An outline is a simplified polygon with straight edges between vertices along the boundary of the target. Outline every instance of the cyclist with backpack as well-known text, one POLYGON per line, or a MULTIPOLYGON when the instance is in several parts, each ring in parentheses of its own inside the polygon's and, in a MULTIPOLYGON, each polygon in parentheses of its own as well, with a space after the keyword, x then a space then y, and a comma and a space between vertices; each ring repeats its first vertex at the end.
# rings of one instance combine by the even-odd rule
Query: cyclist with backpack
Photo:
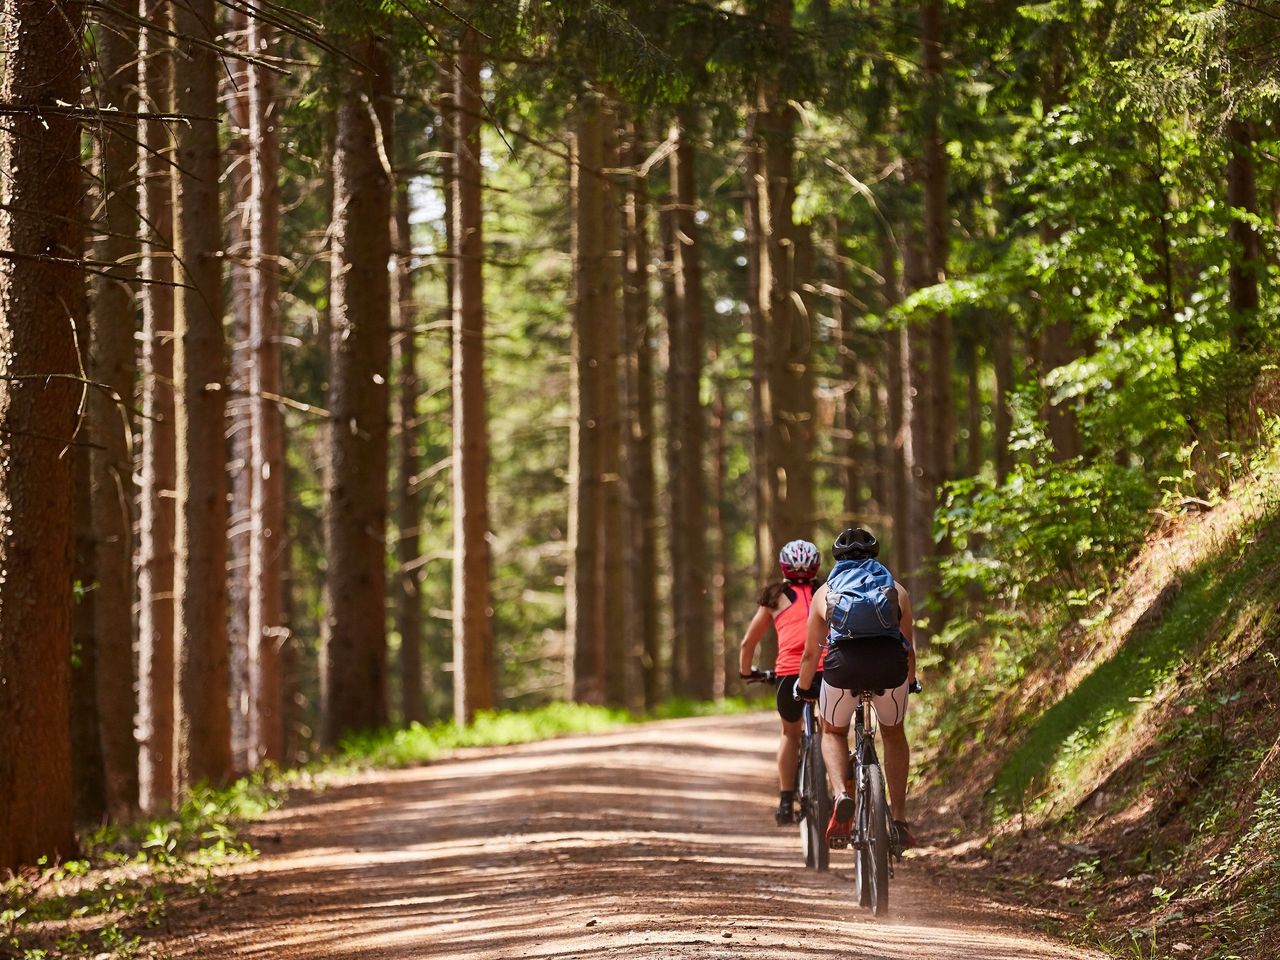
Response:
POLYGON ((807 625, 805 649, 795 686, 795 699, 812 699, 812 681, 819 670, 823 679, 819 700, 823 731, 823 756, 836 800, 827 833, 828 845, 847 845, 855 805, 845 786, 849 776, 849 728, 861 691, 878 691, 872 701, 883 739, 883 762, 895 832, 894 845, 903 850, 916 844, 905 815, 910 753, 905 727, 909 689, 917 677, 911 606, 908 592, 877 559, 879 541, 865 528, 843 530, 833 545, 835 564, 825 584, 814 594, 807 625))
POLYGON ((820 553, 813 543, 803 540, 793 540, 784 545, 779 554, 782 581, 768 584, 760 594, 757 611, 742 640, 740 650, 740 675, 744 680, 760 676, 751 666, 755 650, 772 622, 777 635, 778 647, 774 670, 777 682, 777 709, 781 719, 781 734, 777 755, 780 795, 775 817, 778 826, 795 823, 794 799, 802 726, 802 705, 793 695, 794 683, 799 673, 816 579, 819 573, 820 553))

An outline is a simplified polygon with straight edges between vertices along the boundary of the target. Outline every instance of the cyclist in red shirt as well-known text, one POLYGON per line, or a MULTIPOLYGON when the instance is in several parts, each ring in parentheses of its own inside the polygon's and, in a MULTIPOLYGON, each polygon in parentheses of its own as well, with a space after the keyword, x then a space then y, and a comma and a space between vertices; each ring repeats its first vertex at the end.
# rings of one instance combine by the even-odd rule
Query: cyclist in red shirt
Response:
MULTIPOLYGON (((766 585, 759 598, 759 607, 742 640, 740 651, 740 674, 744 679, 754 676, 752 661, 757 646, 772 622, 778 638, 778 650, 774 670, 777 677, 777 709, 781 719, 781 735, 777 756, 780 796, 775 818, 779 826, 795 823, 794 797, 802 729, 803 703, 795 699, 792 693, 805 647, 807 623, 820 564, 820 553, 813 543, 803 540, 792 540, 782 548, 778 557, 783 580, 766 585)), ((812 686, 819 687, 820 674, 812 686)))

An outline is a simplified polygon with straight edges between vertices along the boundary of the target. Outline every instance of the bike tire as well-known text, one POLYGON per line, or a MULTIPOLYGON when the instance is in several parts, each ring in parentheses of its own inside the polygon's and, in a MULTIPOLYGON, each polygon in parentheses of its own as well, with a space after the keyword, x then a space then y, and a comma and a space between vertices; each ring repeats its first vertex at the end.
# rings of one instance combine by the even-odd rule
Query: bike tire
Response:
POLYGON ((854 893, 859 907, 870 908, 873 902, 871 875, 872 870, 871 861, 867 839, 869 835, 869 821, 866 797, 865 779, 860 774, 857 778, 858 787, 856 801, 855 826, 853 835, 855 860, 854 877, 854 893))
POLYGON ((868 765, 866 769, 867 811, 869 820, 867 838, 872 908, 876 916, 887 916, 889 906, 890 842, 888 825, 889 818, 883 774, 879 765, 868 765))
POLYGON ((819 737, 815 736, 810 739, 804 787, 807 800, 807 813, 805 827, 807 831, 806 849, 807 865, 820 871, 828 870, 830 861, 830 850, 826 841, 826 827, 832 815, 833 801, 829 792, 826 770, 819 737))

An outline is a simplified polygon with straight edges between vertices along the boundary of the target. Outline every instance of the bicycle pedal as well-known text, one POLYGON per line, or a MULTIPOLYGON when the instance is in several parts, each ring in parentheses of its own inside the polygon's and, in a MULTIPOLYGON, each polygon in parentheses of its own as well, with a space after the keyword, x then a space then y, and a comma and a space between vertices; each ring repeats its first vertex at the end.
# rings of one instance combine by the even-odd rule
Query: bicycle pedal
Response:
POLYGON ((850 845, 848 837, 833 837, 828 839, 828 847, 831 849, 846 849, 850 845))

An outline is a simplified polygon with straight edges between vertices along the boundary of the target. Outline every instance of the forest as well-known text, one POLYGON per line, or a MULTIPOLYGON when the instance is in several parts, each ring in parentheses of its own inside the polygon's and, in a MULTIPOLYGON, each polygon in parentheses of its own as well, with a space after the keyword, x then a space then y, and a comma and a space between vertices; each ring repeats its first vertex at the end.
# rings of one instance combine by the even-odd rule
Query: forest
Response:
POLYGON ((740 697, 737 646, 784 542, 809 538, 824 552, 845 526, 866 525, 886 544, 881 557, 912 592, 923 680, 941 690, 989 651, 1052 650, 1060 630, 1095 613, 1161 521, 1213 508, 1280 437, 1277 373, 1280 11, 1265 0, 186 0, 4 0, 0 57, 0 870, 76 854, 85 829, 168 811, 199 787, 311 762, 361 735, 570 701, 651 713, 665 704, 740 697))

